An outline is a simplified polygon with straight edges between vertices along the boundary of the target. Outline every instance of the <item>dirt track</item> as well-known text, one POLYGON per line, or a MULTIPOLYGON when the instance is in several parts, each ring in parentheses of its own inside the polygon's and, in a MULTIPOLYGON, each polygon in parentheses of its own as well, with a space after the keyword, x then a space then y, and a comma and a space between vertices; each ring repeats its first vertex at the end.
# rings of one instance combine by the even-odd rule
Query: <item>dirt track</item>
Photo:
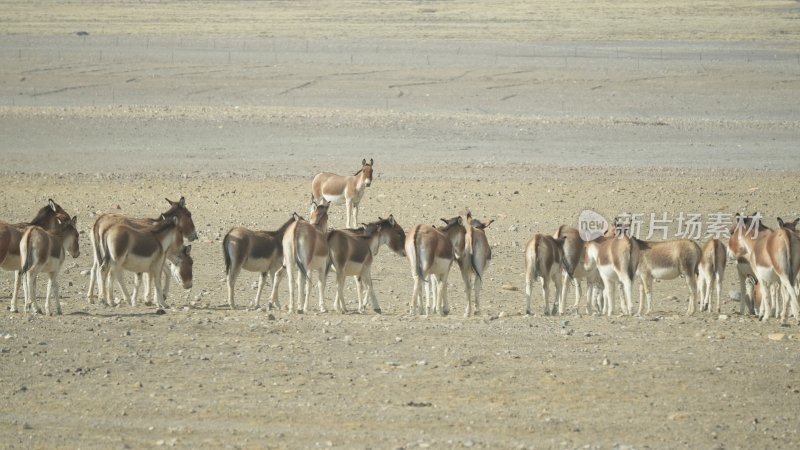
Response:
MULTIPOLYGON (((84 3, 29 10, 24 2, 6 2, 9 28, 0 37, 0 179, 0 218, 12 222, 27 220, 51 197, 80 219, 82 256, 66 262, 62 282, 63 317, 0 314, 0 442, 9 447, 322 447, 791 448, 800 446, 797 324, 785 328, 741 315, 728 294, 737 284, 731 263, 725 277, 723 317, 706 313, 685 317, 687 291, 683 280, 656 283, 655 313, 648 317, 524 316, 522 251, 533 232, 550 233, 588 207, 608 217, 623 211, 650 214, 761 212, 772 227, 776 218, 800 216, 797 186, 798 78, 796 2, 746 2, 694 5, 666 2, 658 15, 645 4, 624 9, 599 1, 594 19, 575 27, 574 41, 561 38, 574 12, 568 6, 539 2, 488 11, 470 2, 443 4, 382 3, 352 23, 356 3, 319 6, 319 17, 299 27, 303 3, 258 5, 276 11, 271 20, 234 2, 190 26, 168 2, 134 9, 125 1, 94 10, 102 29, 91 26, 84 3), (294 211, 306 213, 312 175, 319 171, 354 172, 363 157, 376 159, 376 177, 364 200, 360 220, 393 214, 404 228, 452 216, 467 205, 478 217, 497 220, 487 232, 495 255, 485 282, 481 316, 463 319, 464 293, 451 273, 452 316, 423 318, 407 313, 411 282, 407 260, 382 249, 373 272, 383 315, 285 313, 226 308, 221 239, 232 225, 273 230, 294 211), (85 303, 90 255, 87 233, 96 213, 114 209, 135 216, 154 216, 179 195, 185 195, 201 238, 194 244, 195 282, 191 292, 172 288, 165 316, 146 306, 110 308, 85 303), (161 8, 162 28, 145 27, 148 8, 161 8), (555 18, 539 29, 525 18, 539 14, 555 18), (375 16, 395 18, 375 27, 375 16)), ((253 299, 255 274, 242 274, 236 289, 240 308, 253 299)), ((0 299, 8 301, 12 276, 0 276, 0 299)), ((344 224, 343 207, 332 209, 331 226, 344 224)), ((326 301, 331 304, 333 277, 329 278, 326 301)), ((346 294, 352 308, 354 289, 349 282, 346 294)), ((286 302, 285 280, 278 295, 286 302)), ((543 305, 537 288, 536 311, 543 305)))

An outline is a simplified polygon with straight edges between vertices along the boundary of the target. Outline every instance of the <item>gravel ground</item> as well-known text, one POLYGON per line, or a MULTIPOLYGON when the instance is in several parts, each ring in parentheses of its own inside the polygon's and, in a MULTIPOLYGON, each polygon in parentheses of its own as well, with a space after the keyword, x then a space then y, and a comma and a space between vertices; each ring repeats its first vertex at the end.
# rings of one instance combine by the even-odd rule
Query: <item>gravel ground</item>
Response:
MULTIPOLYGON (((580 11, 567 4, 528 2, 489 9, 476 2, 378 3, 354 20, 363 2, 321 2, 312 15, 305 2, 260 2, 250 16, 247 3, 204 4, 209 14, 197 19, 197 4, 113 2, 90 8, 83 1, 32 10, 27 2, 5 2, 8 30, 0 34, 0 218, 10 222, 28 220, 51 197, 80 219, 81 257, 67 260, 62 278, 63 317, 0 313, 0 441, 4 447, 43 448, 229 447, 234 448, 794 448, 800 446, 797 322, 787 327, 741 315, 730 293, 738 285, 732 264, 726 268, 722 314, 685 315, 688 293, 683 279, 655 283, 655 312, 645 317, 524 316, 523 248, 533 233, 552 233, 560 223, 575 224, 580 212, 589 208, 609 218, 621 212, 663 215, 762 212, 768 225, 800 215, 797 186, 798 78, 796 1, 685 4, 597 3, 593 20, 574 20, 580 11), (470 209, 478 218, 497 220, 486 232, 495 254, 485 280, 481 315, 463 319, 464 298, 458 275, 450 274, 451 316, 425 318, 407 313, 412 284, 407 260, 383 249, 372 268, 383 314, 289 314, 283 310, 244 310, 255 293, 256 274, 242 274, 236 288, 239 309, 227 309, 221 239, 232 226, 274 230, 294 212, 307 213, 311 178, 319 171, 355 173, 362 158, 375 158, 376 179, 363 200, 360 221, 393 215, 405 229, 470 209), (173 285, 164 316, 144 305, 110 308, 86 303, 90 255, 88 233, 96 215, 107 210, 152 218, 183 194, 200 235, 193 245, 195 286, 186 292, 173 285), (155 11, 162 22, 157 28, 142 18, 155 11)), ((0 300, 9 301, 13 277, 0 275, 0 300)), ((343 207, 332 208, 330 226, 344 225, 343 207)), ((352 308, 355 294, 351 281, 344 294, 352 308)), ((333 279, 329 276, 325 302, 332 304, 333 279)), ((284 305, 288 294, 284 280, 278 296, 284 305)), ((537 289, 534 310, 541 313, 542 300, 537 289)))

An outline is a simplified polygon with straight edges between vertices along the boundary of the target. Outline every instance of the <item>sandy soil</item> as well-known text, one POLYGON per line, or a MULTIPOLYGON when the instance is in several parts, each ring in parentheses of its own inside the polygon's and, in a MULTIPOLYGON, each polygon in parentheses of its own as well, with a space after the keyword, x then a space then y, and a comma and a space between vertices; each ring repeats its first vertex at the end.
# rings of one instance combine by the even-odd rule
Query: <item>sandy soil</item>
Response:
MULTIPOLYGON (((0 219, 26 221, 51 197, 80 219, 82 255, 66 262, 62 282, 63 317, 0 314, 0 441, 5 447, 412 448, 490 447, 495 448, 792 448, 800 446, 797 324, 787 328, 740 314, 729 293, 737 284, 732 264, 725 275, 723 314, 684 315, 688 293, 683 279, 655 284, 655 312, 647 317, 524 316, 523 247, 534 232, 550 233, 588 207, 608 217, 623 211, 650 214, 761 212, 773 226, 776 218, 800 216, 797 185, 800 84, 795 2, 627 2, 623 5, 602 1, 580 7, 541 1, 512 3, 491 9, 469 2, 345 2, 319 3, 312 13, 305 2, 146 3, 112 2, 91 9, 80 1, 35 8, 28 2, 3 2, 4 30, 0 36, 0 219), (487 232, 495 254, 485 282, 481 315, 465 320, 463 290, 451 273, 451 316, 424 318, 407 313, 412 284, 407 260, 383 249, 372 270, 383 314, 307 314, 243 309, 255 294, 255 274, 242 274, 237 287, 238 310, 227 309, 221 239, 232 225, 273 230, 293 212, 307 212, 311 178, 317 171, 354 172, 363 157, 376 161, 376 179, 362 203, 362 221, 393 214, 404 228, 454 215, 465 207, 494 223, 487 232), (97 213, 112 210, 136 216, 154 216, 183 194, 201 237, 193 246, 195 283, 189 292, 172 287, 165 316, 146 306, 107 308, 85 301, 91 258, 87 233, 97 213), (161 19, 157 27, 144 20, 156 12, 161 19)), ((9 301, 12 276, 0 275, 0 300, 9 301)), ((332 209, 330 226, 344 225, 343 207, 332 209)), ((354 306, 354 287, 348 282, 347 299, 354 306)), ((278 295, 284 304, 288 293, 284 281, 278 295)), ((330 277, 325 302, 333 302, 330 277)))

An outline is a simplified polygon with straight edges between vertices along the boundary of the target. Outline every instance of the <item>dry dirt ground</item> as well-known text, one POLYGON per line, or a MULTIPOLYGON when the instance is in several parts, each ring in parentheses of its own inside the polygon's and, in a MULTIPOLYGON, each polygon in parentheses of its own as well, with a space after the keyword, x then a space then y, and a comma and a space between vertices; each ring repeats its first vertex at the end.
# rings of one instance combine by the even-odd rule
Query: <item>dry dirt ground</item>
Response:
MULTIPOLYGON (((623 211, 667 216, 760 211, 772 227, 776 218, 800 216, 797 185, 800 82, 796 1, 660 2, 508 2, 490 7, 481 2, 27 2, 13 1, 0 4, 0 219, 24 222, 51 197, 80 219, 81 256, 67 260, 62 278, 63 317, 0 313, 0 442, 4 447, 133 448, 161 446, 222 448, 456 448, 795 448, 800 446, 800 332, 795 321, 788 328, 742 315, 728 293, 737 287, 734 266, 726 267, 722 313, 685 316, 688 292, 682 279, 655 284, 655 312, 647 317, 543 316, 541 293, 535 289, 535 316, 524 316, 523 248, 534 232, 550 233, 588 207, 608 217, 623 211), (310 315, 243 309, 255 295, 256 274, 243 274, 237 284, 237 310, 227 309, 221 239, 232 225, 273 230, 293 212, 307 213, 311 179, 317 171, 355 172, 362 158, 375 158, 376 177, 363 202, 360 220, 391 214, 405 227, 438 221, 468 207, 480 218, 497 220, 487 231, 495 255, 486 277, 480 316, 463 319, 464 298, 456 268, 450 278, 451 316, 425 318, 407 313, 412 284, 408 262, 384 248, 372 269, 383 314, 317 314, 314 296, 310 315), (143 305, 112 308, 86 304, 87 270, 91 264, 88 231, 97 213, 112 210, 136 216, 154 216, 183 194, 201 237, 193 244, 195 283, 189 292, 173 286, 164 316, 143 305)), ((0 276, 0 300, 9 301, 12 275, 0 276)), ((343 226, 343 207, 333 208, 329 225, 343 226)), ((333 277, 329 277, 325 300, 331 308, 333 277)), ((351 280, 345 294, 352 309, 355 295, 351 280)), ((288 293, 284 279, 278 297, 285 305, 288 293)))

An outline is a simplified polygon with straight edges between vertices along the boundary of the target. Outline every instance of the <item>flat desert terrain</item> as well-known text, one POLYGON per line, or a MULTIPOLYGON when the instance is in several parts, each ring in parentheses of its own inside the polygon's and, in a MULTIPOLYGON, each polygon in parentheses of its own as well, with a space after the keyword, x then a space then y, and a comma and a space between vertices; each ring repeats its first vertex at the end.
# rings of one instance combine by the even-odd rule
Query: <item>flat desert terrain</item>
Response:
MULTIPOLYGON (((7 448, 620 448, 800 448, 800 333, 795 319, 786 326, 739 313, 735 265, 727 263, 720 313, 685 315, 689 293, 684 278, 654 283, 654 311, 645 317, 576 315, 570 290, 567 316, 544 316, 540 288, 534 290, 534 315, 525 315, 523 248, 534 233, 552 234, 560 224, 577 225, 579 213, 590 208, 608 219, 622 212, 642 214, 644 238, 652 217, 670 219, 669 234, 676 234, 680 215, 701 214, 704 241, 714 215, 760 212, 768 226, 800 216, 798 194, 800 115, 800 4, 794 1, 611 2, 343 1, 309 2, 31 2, 0 1, 0 220, 26 222, 51 198, 78 217, 81 256, 67 259, 61 276, 62 316, 0 312, 0 445, 7 448), (375 160, 375 178, 361 202, 360 222, 393 215, 406 230, 417 224, 434 224, 469 208, 478 219, 496 221, 486 230, 494 255, 484 280, 480 315, 464 319, 465 297, 457 267, 449 277, 450 316, 409 314, 412 280, 408 261, 385 248, 374 259, 373 278, 382 313, 318 313, 313 292, 308 315, 276 310, 245 308, 255 296, 257 273, 242 273, 236 287, 237 309, 228 308, 221 243, 231 226, 274 230, 294 212, 308 215, 311 178, 320 171, 354 174, 363 158, 375 160), (172 284, 165 315, 146 305, 109 307, 87 303, 91 224, 104 211, 154 218, 183 195, 200 237, 193 243, 194 283, 189 291, 172 284)), ((0 301, 10 302, 13 274, 0 273, 0 301)), ((329 226, 345 227, 344 207, 333 206, 329 226)), ((355 284, 349 279, 345 294, 349 309, 355 309, 355 284)), ((331 311, 335 280, 329 275, 324 301, 331 311)), ((289 297, 285 278, 277 294, 283 306, 289 297)))

